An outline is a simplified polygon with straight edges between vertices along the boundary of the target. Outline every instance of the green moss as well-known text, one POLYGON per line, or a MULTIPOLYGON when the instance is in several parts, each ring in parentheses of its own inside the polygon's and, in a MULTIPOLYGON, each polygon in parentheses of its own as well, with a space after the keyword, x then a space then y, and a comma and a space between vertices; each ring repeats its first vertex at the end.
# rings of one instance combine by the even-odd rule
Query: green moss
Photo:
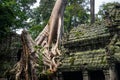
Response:
POLYGON ((71 57, 69 61, 71 67, 74 63, 75 59, 74 57, 73 57, 71 57))
POLYGON ((118 43, 117 41, 115 45, 117 46, 120 46, 120 40, 118 43))
POLYGON ((115 53, 119 53, 120 51, 120 47, 119 46, 115 46, 115 53))
POLYGON ((115 47, 111 45, 108 47, 110 52, 109 54, 113 55, 115 52, 115 47))
POLYGON ((38 45, 34 46, 35 51, 39 51, 38 50, 42 49, 42 47, 38 45))
POLYGON ((62 64, 62 67, 65 68, 66 66, 66 68, 70 67, 71 68, 75 66, 76 67, 80 66, 80 68, 81 68, 85 67, 89 69, 104 68, 106 67, 108 63, 107 62, 107 58, 105 54, 105 49, 101 49, 97 50, 87 51, 74 53, 74 55, 66 57, 65 59, 65 63, 62 64))

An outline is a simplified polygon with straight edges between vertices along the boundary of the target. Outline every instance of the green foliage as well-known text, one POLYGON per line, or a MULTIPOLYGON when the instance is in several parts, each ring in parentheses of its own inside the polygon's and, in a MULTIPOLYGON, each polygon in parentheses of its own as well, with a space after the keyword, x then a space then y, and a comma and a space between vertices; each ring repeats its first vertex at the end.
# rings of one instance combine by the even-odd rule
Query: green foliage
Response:
POLYGON ((11 31, 19 28, 28 27, 28 23, 25 21, 28 19, 29 15, 28 15, 30 12, 30 6, 37 0, 16 0, 18 1, 14 0, 1 0, 0 3, 0 13, 1 11, 0 16, 0 33, 3 34, 3 33, 11 31))
MULTIPOLYGON (((10 31, 10 25, 11 27, 15 19, 15 17, 12 11, 12 9, 7 6, 0 5, 0 13, 1 11, 0 16, 0 33, 2 34, 6 34, 5 33, 10 31)), ((1 35, 1 36, 2 36, 3 35, 1 35)))
POLYGON ((29 31, 33 39, 35 39, 38 35, 40 32, 41 31, 42 31, 44 27, 40 25, 36 25, 32 26, 29 30, 29 31))
POLYGON ((38 68, 38 73, 37 71, 38 75, 41 75, 43 70, 43 62, 42 57, 42 53, 40 53, 39 56, 38 63, 39 67, 38 68))
POLYGON ((37 73, 39 77, 42 73, 43 69, 43 60, 42 56, 43 54, 44 48, 43 48, 40 46, 34 46, 35 51, 37 52, 39 57, 38 58, 38 66, 39 64, 37 72, 37 73))
POLYGON ((43 51, 42 47, 37 45, 38 46, 34 46, 34 47, 36 51, 40 49, 43 51))
POLYGON ((64 20, 64 22, 65 26, 64 24, 65 30, 66 31, 68 31, 72 28, 70 27, 75 27, 79 25, 79 24, 83 24, 88 22, 89 16, 90 15, 86 12, 88 12, 87 9, 83 8, 88 4, 88 1, 82 0, 81 1, 77 0, 68 0, 68 5, 66 7, 65 13, 64 17, 65 15, 64 20), (87 4, 85 5, 83 4, 87 4))

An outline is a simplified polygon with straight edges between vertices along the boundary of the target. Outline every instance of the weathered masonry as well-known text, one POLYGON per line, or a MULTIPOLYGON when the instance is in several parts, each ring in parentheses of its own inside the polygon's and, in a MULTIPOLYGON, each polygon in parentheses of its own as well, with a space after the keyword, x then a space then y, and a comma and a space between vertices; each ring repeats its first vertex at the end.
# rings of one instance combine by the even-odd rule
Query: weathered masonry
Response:
POLYGON ((6 74, 11 67, 15 65, 14 64, 18 61, 19 61, 21 54, 21 50, 22 52, 20 44, 21 43, 20 36, 21 35, 19 35, 14 32, 9 32, 8 34, 0 35, 0 80, 5 80, 3 79, 7 77, 7 75, 6 74))
POLYGON ((116 6, 114 7, 113 7, 110 13, 110 14, 105 16, 105 21, 101 22, 100 24, 96 24, 96 23, 90 26, 85 25, 77 26, 79 27, 74 27, 70 32, 65 41, 63 41, 63 47, 64 45, 63 51, 65 54, 63 60, 62 58, 62 63, 57 72, 59 80, 120 80, 120 6, 116 6), (114 16, 114 18, 112 17, 110 16, 114 16))

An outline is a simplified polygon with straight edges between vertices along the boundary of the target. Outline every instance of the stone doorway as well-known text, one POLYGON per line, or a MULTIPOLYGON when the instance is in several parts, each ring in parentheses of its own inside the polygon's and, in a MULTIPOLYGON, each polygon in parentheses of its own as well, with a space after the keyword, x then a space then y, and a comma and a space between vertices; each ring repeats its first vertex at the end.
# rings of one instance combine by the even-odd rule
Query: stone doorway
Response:
POLYGON ((62 73, 63 77, 63 80, 83 80, 83 77, 82 72, 78 71, 74 71, 76 72, 64 72, 62 73))
POLYGON ((105 80, 105 78, 104 74, 102 70, 97 70, 95 71, 89 71, 88 76, 89 74, 89 80, 105 80))
POLYGON ((117 63, 116 66, 117 78, 119 80, 120 80, 120 63, 117 63))

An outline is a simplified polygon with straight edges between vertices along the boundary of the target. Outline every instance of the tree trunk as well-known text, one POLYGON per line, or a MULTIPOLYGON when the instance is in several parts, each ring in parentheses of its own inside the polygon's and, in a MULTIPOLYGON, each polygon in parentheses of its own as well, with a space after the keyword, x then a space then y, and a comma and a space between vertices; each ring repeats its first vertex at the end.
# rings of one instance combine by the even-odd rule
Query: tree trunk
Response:
POLYGON ((90 9, 91 13, 91 23, 92 25, 95 21, 95 14, 94 10, 95 0, 90 0, 90 4, 91 10, 90 9))
POLYGON ((21 80, 21 78, 24 78, 26 80, 38 80, 38 77, 37 72, 39 67, 41 66, 45 66, 43 71, 41 71, 41 73, 47 71, 54 73, 59 65, 59 60, 55 59, 60 55, 61 55, 60 50, 58 48, 59 44, 60 45, 62 33, 63 33, 63 19, 64 11, 67 0, 57 0, 53 9, 48 23, 43 30, 34 41, 31 37, 28 32, 24 30, 21 35, 21 37, 23 48, 23 52, 22 52, 20 61, 17 63, 11 71, 11 72, 15 72, 15 74, 16 80, 21 80), (39 55, 42 55, 42 61, 44 65, 39 65, 39 59, 40 59, 39 55), (41 46, 36 49, 34 48, 37 46, 41 46), (57 42, 54 42, 55 41, 57 42), (53 44, 55 45, 52 45, 53 44))
POLYGON ((36 45, 34 41, 33 41, 31 37, 28 33, 28 32, 24 30, 21 35, 21 37, 23 48, 23 52, 22 52, 20 61, 17 63, 11 71, 11 72, 15 72, 16 76, 15 78, 16 80, 20 80, 21 77, 24 77, 25 79, 26 80, 37 80, 37 75, 35 71, 36 71, 36 68, 34 67, 37 67, 38 55, 34 48, 35 44, 36 45), (29 78, 32 77, 31 79, 29 78), (23 73, 25 74, 22 74, 23 73))

